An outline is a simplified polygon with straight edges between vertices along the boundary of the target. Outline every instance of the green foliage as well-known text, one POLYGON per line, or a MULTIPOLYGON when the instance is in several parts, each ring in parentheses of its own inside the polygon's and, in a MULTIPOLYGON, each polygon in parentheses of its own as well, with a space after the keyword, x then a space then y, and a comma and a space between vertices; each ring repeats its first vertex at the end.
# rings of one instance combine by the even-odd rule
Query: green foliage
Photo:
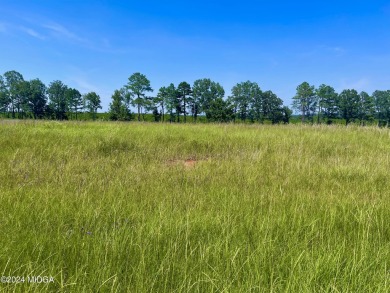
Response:
POLYGON ((154 103, 158 109, 159 106, 161 109, 161 114, 162 120, 164 123, 165 119, 165 112, 167 103, 169 103, 168 100, 169 94, 168 96, 168 91, 166 87, 161 87, 158 92, 157 97, 154 98, 154 103))
POLYGON ((174 122, 177 117, 177 122, 181 122, 180 121, 181 106, 179 93, 175 87, 173 83, 171 83, 165 90, 166 106, 168 114, 169 112, 170 118, 170 122, 174 122))
POLYGON ((138 117, 138 121, 140 121, 140 117, 142 109, 146 104, 146 99, 145 94, 148 92, 153 92, 153 90, 150 85, 150 81, 146 78, 146 76, 140 73, 134 73, 127 79, 129 80, 126 86, 127 91, 128 90, 131 97, 131 101, 132 105, 137 107, 138 117))
MULTIPOLYGON (((292 115, 291 110, 284 106, 282 100, 271 91, 262 91, 257 83, 249 81, 238 83, 233 87, 231 96, 225 99, 225 91, 221 85, 207 78, 196 80, 192 86, 186 82, 181 82, 177 87, 172 83, 167 87, 161 87, 155 97, 145 95, 153 91, 146 76, 140 73, 135 73, 130 76, 127 84, 116 92, 108 113, 97 113, 98 109, 102 109, 100 98, 97 93, 89 93, 83 97, 77 89, 69 88, 59 80, 51 82, 48 88, 38 79, 25 81, 20 73, 13 71, 7 71, 0 78, 0 118, 37 119, 53 119, 62 120, 67 119, 86 120, 90 119, 117 120, 127 121, 131 119, 131 107, 137 107, 138 120, 149 121, 167 121, 167 114, 170 122, 202 122, 228 121, 232 119, 237 123, 252 123, 256 122, 270 124, 298 122, 297 117, 292 115), (88 112, 82 113, 84 106, 88 112), (233 108, 233 115, 229 114, 233 108)), ((344 90, 339 96, 331 86, 321 84, 317 89, 305 81, 297 87, 297 93, 293 99, 293 108, 301 112, 301 122, 308 121, 313 123, 315 115, 317 123, 338 124, 342 123, 349 124, 354 122, 363 126, 376 123, 380 126, 390 126, 390 90, 384 91, 376 91, 371 95, 365 92, 357 94, 356 90, 344 90)))
POLYGON ((44 83, 38 79, 35 79, 28 82, 27 83, 28 90, 27 95, 27 103, 28 111, 32 113, 34 118, 35 119, 40 118, 40 119, 44 117, 45 111, 45 107, 47 102, 46 91, 46 87, 44 83))
POLYGON ((84 107, 89 111, 92 116, 93 120, 96 120, 96 116, 97 112, 98 109, 102 109, 101 102, 99 94, 98 96, 95 92, 91 92, 86 94, 85 94, 83 98, 84 100, 84 107))
POLYGON ((266 119, 272 121, 273 124, 279 123, 283 121, 289 121, 289 116, 283 107, 283 101, 275 94, 271 91, 262 92, 258 84, 254 82, 247 81, 235 85, 232 89, 232 94, 228 99, 233 105, 235 117, 245 122, 248 118, 251 122, 255 121, 263 123, 266 119))
POLYGON ((251 97, 249 101, 249 105, 248 118, 249 118, 251 122, 258 121, 264 121, 263 108, 263 93, 258 85, 256 84, 253 96, 251 97))
POLYGON ((78 120, 78 113, 83 109, 84 105, 84 101, 82 96, 80 92, 76 89, 71 88, 67 88, 65 94, 67 100, 67 104, 69 108, 69 110, 75 113, 75 119, 78 120))
POLYGON ((343 90, 340 94, 338 98, 338 105, 340 113, 341 118, 345 119, 347 125, 352 121, 353 121, 358 118, 359 114, 360 97, 356 90, 343 90))
POLYGON ((8 107, 9 107, 12 114, 12 118, 16 117, 15 113, 20 111, 21 106, 22 102, 21 97, 22 97, 20 84, 24 81, 22 74, 16 71, 8 71, 4 73, 4 75, 5 83, 4 83, 6 91, 5 91, 8 95, 8 107))
POLYGON ((162 114, 159 112, 157 107, 156 106, 153 110, 152 114, 154 119, 154 122, 160 122, 161 120, 162 114))
POLYGON ((192 92, 191 85, 186 82, 181 82, 178 86, 177 90, 178 92, 179 101, 180 105, 181 113, 184 114, 184 122, 188 122, 186 121, 187 111, 187 107, 189 103, 190 95, 191 97, 192 92))
POLYGON ((283 107, 283 101, 275 94, 271 91, 265 91, 267 92, 262 92, 261 97, 261 116, 256 120, 262 122, 266 119, 271 120, 274 124, 279 122, 288 123, 291 115, 291 111, 287 107, 283 107))
POLYGON ((292 109, 291 111, 288 107, 284 106, 285 107, 280 107, 276 108, 271 112, 270 117, 272 124, 278 124, 280 123, 287 124, 291 121, 290 120, 292 113, 292 109))
POLYGON ((49 97, 49 105, 48 112, 50 112, 54 113, 55 118, 59 120, 63 120, 68 118, 66 114, 68 106, 68 101, 66 95, 67 89, 68 89, 66 85, 64 85, 61 81, 57 80, 50 83, 48 89, 47 88, 47 93, 49 97))
POLYGON ((316 110, 317 105, 317 101, 315 93, 315 88, 308 83, 304 82, 298 86, 296 90, 297 90, 296 96, 293 97, 293 108, 297 110, 301 111, 301 115, 302 123, 305 122, 306 117, 309 121, 313 122, 313 117, 316 110))
POLYGON ((131 116, 129 109, 126 106, 125 101, 125 97, 123 96, 123 92, 116 90, 112 96, 112 101, 110 104, 109 108, 110 120, 125 121, 126 121, 130 120, 131 116))
POLYGON ((15 101, 15 110, 16 108, 18 118, 24 118, 26 117, 26 113, 29 109, 29 101, 31 94, 30 84, 28 81, 22 80, 16 84, 16 93, 14 101, 15 101))
POLYGON ((371 96, 367 93, 363 91, 359 94, 360 101, 359 99, 358 117, 357 117, 360 121, 361 126, 362 125, 366 125, 364 124, 369 121, 373 121, 375 113, 375 106, 373 97, 371 96))
POLYGON ((251 112, 252 107, 252 116, 255 118, 260 119, 261 111, 261 92, 260 88, 257 83, 248 81, 239 83, 232 88, 231 100, 234 106, 234 112, 236 116, 240 119, 245 122, 248 117, 249 119, 251 112), (250 106, 253 104, 253 107, 250 106))
POLYGON ((206 116, 209 122, 229 122, 233 120, 234 118, 234 112, 233 105, 226 101, 221 98, 217 98, 215 99, 210 102, 208 111, 206 112, 206 116))
POLYGON ((5 113, 7 112, 10 101, 8 92, 6 87, 5 82, 2 76, 0 74, 0 112, 4 112, 5 113))
POLYGON ((202 79, 195 80, 192 88, 193 94, 193 98, 191 107, 194 119, 196 121, 199 114, 201 113, 205 113, 207 117, 211 102, 219 99, 223 99, 225 92, 223 88, 219 83, 215 82, 207 78, 202 79))
POLYGON ((390 126, 390 90, 386 90, 388 91, 375 91, 373 94, 376 112, 377 113, 378 121, 379 126, 383 126, 385 125, 390 126))
POLYGON ((323 84, 321 84, 318 89, 316 89, 317 102, 318 108, 317 119, 317 123, 320 123, 320 120, 321 116, 325 119, 328 124, 331 124, 332 119, 334 119, 338 117, 338 106, 337 102, 338 100, 338 96, 333 87, 323 84))

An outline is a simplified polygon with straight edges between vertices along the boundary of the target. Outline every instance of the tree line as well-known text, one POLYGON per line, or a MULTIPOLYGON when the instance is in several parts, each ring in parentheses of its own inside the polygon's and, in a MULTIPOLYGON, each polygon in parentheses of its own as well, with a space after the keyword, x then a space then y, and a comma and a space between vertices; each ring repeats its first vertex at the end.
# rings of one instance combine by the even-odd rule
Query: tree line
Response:
POLYGON ((354 89, 344 89, 341 93, 337 93, 333 87, 323 84, 316 88, 306 82, 304 82, 297 87, 297 92, 293 99, 293 108, 301 113, 301 122, 320 123, 324 122, 330 124, 336 119, 344 119, 346 125, 352 122, 362 125, 376 121, 379 126, 390 126, 390 90, 376 90, 370 95, 364 91, 359 93, 354 89))
MULTIPOLYGON (((128 78, 128 82, 121 88, 114 91, 109 108, 108 116, 110 120, 125 121, 136 120, 145 122, 145 114, 152 114, 154 121, 171 122, 197 122, 200 115, 210 122, 255 122, 288 123, 293 113, 276 94, 269 90, 263 91, 256 82, 247 81, 235 84, 231 90, 231 95, 225 98, 225 90, 219 83, 207 78, 197 80, 191 85, 184 81, 176 86, 172 83, 159 89, 156 95, 151 95, 153 91, 150 82, 146 76, 140 73, 134 73, 128 78)), ((96 119, 98 109, 102 109, 101 100, 98 94, 94 92, 90 92, 83 95, 76 89, 67 86, 57 79, 47 86, 38 79, 26 81, 18 71, 6 71, 0 78, 0 113, 9 118, 59 119, 78 119, 79 114, 83 112, 89 113, 92 119, 96 119)), ((377 121, 379 126, 390 126, 390 91, 376 91, 371 95, 363 91, 359 93, 353 89, 344 90, 338 94, 333 87, 323 84, 316 88, 308 83, 304 82, 297 87, 292 106, 300 115, 302 123, 325 123, 330 124, 339 119, 344 119, 346 124, 353 122, 363 125, 377 121)))
POLYGON ((288 107, 283 106, 283 101, 270 91, 263 92, 260 88, 257 83, 248 81, 239 83, 232 88, 232 95, 225 99, 225 91, 219 83, 207 78, 196 80, 192 86, 188 83, 184 81, 180 83, 176 86, 172 83, 159 89, 156 96, 151 96, 147 94, 153 92, 149 81, 146 76, 140 73, 135 73, 129 77, 127 84, 113 94, 111 103, 109 109, 110 116, 112 120, 131 120, 131 107, 135 108, 138 121, 144 120, 145 113, 152 113, 156 121, 183 122, 187 122, 187 117, 191 116, 191 121, 196 122, 199 116, 202 115, 206 117, 207 121, 214 122, 227 122, 239 120, 241 121, 262 122, 269 120, 273 123, 288 123, 291 116, 292 112, 288 107))
POLYGON ((17 118, 22 119, 26 118, 43 119, 55 119, 62 120, 72 118, 73 115, 77 119, 80 112, 84 110, 88 111, 93 119, 96 119, 97 110, 102 108, 99 95, 94 92, 90 92, 83 95, 76 89, 67 86, 58 80, 53 81, 47 86, 39 79, 35 79, 27 81, 23 77, 18 71, 8 71, 0 76, 0 113, 4 113, 9 118, 17 118))

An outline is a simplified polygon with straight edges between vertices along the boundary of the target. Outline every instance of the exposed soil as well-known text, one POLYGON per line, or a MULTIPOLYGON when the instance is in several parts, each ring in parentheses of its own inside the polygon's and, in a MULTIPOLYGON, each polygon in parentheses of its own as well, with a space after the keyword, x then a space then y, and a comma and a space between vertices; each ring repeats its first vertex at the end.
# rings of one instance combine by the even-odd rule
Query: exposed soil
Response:
POLYGON ((194 167, 201 162, 207 161, 210 159, 202 159, 188 158, 183 160, 181 159, 173 159, 166 162, 167 165, 170 166, 178 166, 182 165, 187 169, 195 168, 194 167))
POLYGON ((186 159, 184 162, 184 166, 188 168, 194 167, 196 165, 197 161, 193 159, 186 159))

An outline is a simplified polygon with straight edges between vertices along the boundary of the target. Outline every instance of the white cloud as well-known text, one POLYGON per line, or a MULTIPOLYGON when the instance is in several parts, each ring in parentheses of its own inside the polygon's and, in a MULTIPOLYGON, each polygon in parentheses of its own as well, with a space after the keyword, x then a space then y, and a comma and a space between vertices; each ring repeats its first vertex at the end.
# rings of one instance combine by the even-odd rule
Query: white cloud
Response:
POLYGON ((63 26, 59 24, 55 23, 49 23, 51 24, 46 24, 41 26, 47 29, 58 38, 65 38, 69 40, 83 43, 87 42, 87 40, 83 38, 82 38, 69 30, 63 26))
POLYGON ((45 39, 45 37, 34 30, 30 28, 22 27, 20 27, 20 29, 29 35, 35 38, 37 38, 43 40, 45 39))
POLYGON ((371 82, 368 78, 364 77, 357 80, 343 80, 342 79, 340 88, 341 90, 348 89, 354 89, 358 91, 362 91, 366 90, 371 86, 371 82))
POLYGON ((82 74, 80 75, 76 74, 76 75, 70 77, 65 80, 65 84, 66 84, 71 87, 73 87, 80 91, 81 94, 86 94, 90 92, 94 92, 98 94, 101 98, 102 103, 103 111, 107 111, 112 91, 109 90, 95 85, 95 84, 90 82, 87 77, 82 74))
POLYGON ((345 54, 346 52, 346 50, 344 48, 336 46, 337 47, 328 47, 327 49, 332 52, 336 54, 336 56, 341 56, 345 54))
POLYGON ((99 88, 93 84, 89 82, 85 79, 81 77, 73 77, 69 79, 72 83, 76 85, 77 89, 82 93, 95 92, 99 93, 99 88))
POLYGON ((313 47, 309 50, 300 52, 297 56, 300 58, 314 58, 316 59, 321 57, 322 56, 339 57, 344 56, 347 52, 347 50, 342 47, 338 46, 330 46, 321 45, 313 47))
POLYGON ((77 86, 77 87, 80 91, 80 92, 84 93, 93 92, 99 92, 99 88, 91 83, 83 79, 78 78, 74 78, 73 81, 77 86))

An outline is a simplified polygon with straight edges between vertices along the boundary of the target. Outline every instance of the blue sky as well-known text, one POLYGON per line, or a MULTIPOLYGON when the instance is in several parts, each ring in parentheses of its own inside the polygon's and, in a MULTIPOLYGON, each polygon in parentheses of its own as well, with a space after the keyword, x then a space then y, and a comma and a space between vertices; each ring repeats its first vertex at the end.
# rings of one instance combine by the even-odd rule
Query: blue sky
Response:
POLYGON ((133 72, 141 72, 148 77, 156 94, 160 87, 183 81, 191 83, 198 78, 210 78, 223 86, 227 96, 236 83, 248 80, 257 82, 263 90, 273 90, 289 107, 297 85, 304 81, 317 86, 323 83, 331 85, 338 91, 349 88, 371 92, 377 89, 390 89, 390 1, 268 1, 160 1, 34 1, 2 0, 0 7, 0 75, 9 70, 17 70, 27 79, 39 78, 47 84, 54 80, 60 80, 84 93, 95 90, 102 98, 103 110, 107 110, 112 93, 127 83, 127 79, 133 72))

